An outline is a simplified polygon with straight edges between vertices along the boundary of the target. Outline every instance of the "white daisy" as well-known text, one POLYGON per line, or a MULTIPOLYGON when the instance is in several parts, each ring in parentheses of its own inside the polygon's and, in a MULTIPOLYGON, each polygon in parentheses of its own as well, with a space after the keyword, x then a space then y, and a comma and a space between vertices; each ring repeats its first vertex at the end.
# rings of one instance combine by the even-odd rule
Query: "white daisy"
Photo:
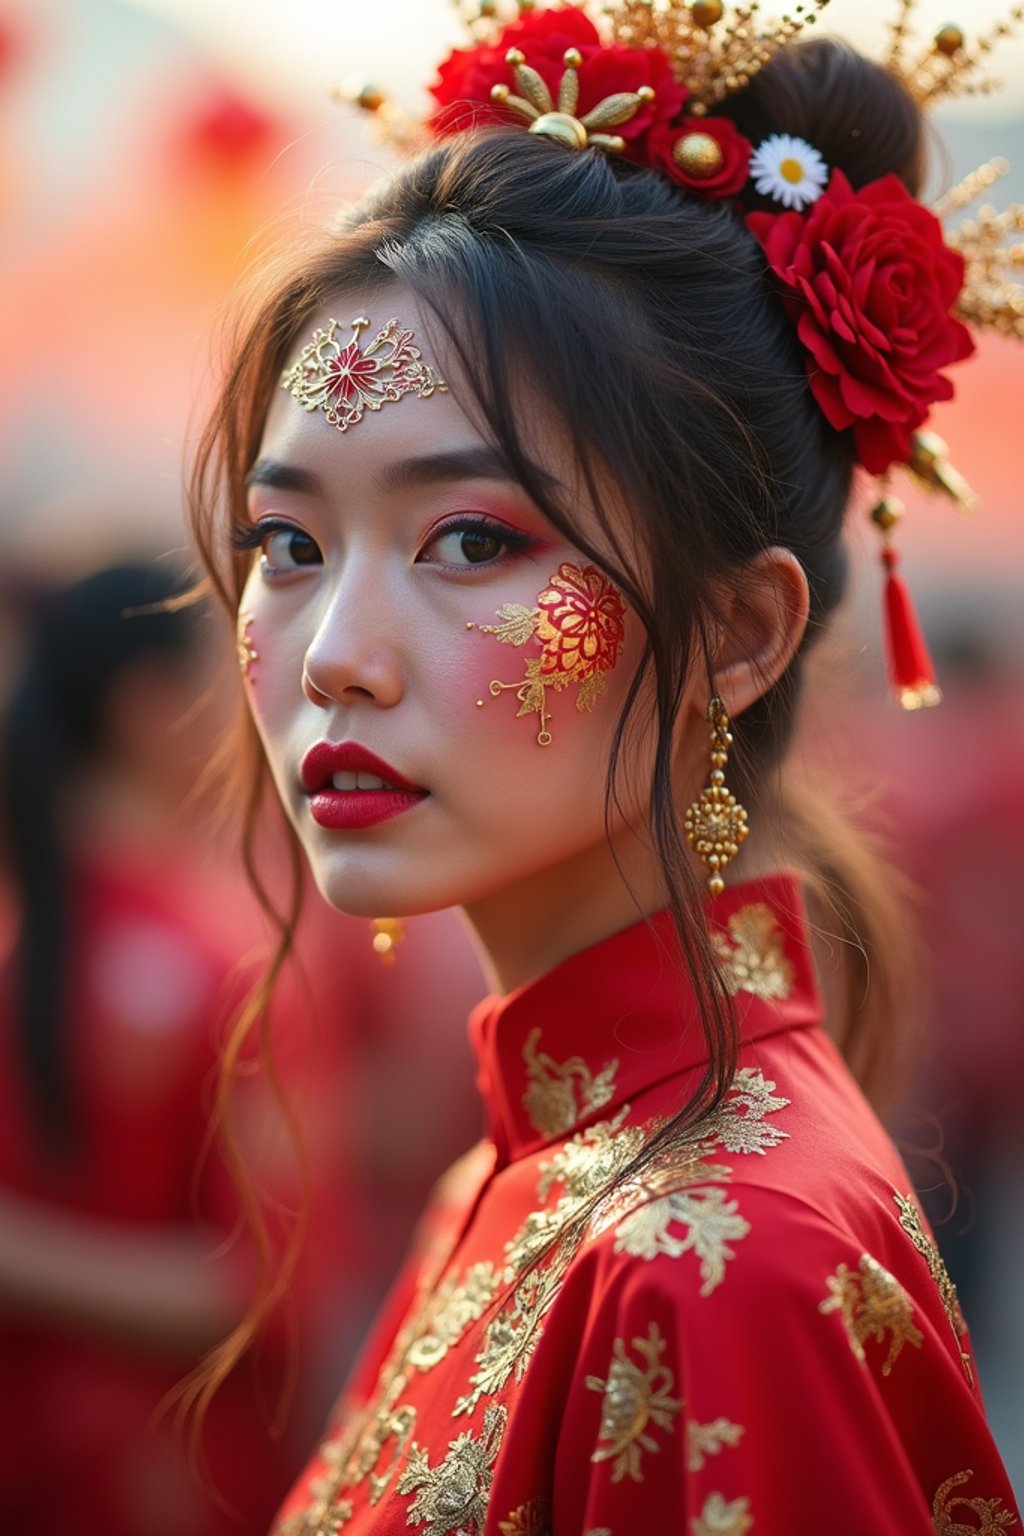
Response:
POLYGON ((762 142, 750 159, 750 175, 757 193, 770 196, 787 207, 801 211, 820 196, 829 179, 829 170, 819 152, 798 137, 776 132, 762 142))

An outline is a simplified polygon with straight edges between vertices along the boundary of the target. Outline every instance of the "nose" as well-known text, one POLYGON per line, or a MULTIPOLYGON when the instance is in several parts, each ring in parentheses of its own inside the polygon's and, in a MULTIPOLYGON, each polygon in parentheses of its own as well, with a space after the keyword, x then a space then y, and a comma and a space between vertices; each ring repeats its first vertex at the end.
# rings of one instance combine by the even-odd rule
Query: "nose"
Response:
POLYGON ((401 700, 405 690, 405 674, 398 643, 399 635, 393 607, 383 599, 380 584, 364 579, 341 582, 307 647, 303 662, 302 685, 306 697, 320 708, 364 702, 379 708, 391 708, 401 700))

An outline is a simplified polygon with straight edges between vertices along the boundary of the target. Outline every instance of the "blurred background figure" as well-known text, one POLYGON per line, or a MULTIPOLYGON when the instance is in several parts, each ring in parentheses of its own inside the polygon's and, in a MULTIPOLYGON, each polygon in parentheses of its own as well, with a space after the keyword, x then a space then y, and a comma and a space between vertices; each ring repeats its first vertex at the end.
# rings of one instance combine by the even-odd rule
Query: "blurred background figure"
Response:
MULTIPOLYGON (((155 1424, 157 1406, 244 1310, 256 1257, 243 1239, 230 1246, 240 1218, 232 1184, 207 1134, 213 1070, 231 1018, 253 977, 263 925, 239 869, 210 838, 210 807, 195 790, 224 722, 210 683, 213 654, 201 607, 166 607, 185 587, 182 573, 162 563, 107 568, 67 587, 32 594, 6 713, 2 811, 5 888, 0 960, 0 1357, 11 1414, 0 1444, 0 1530, 128 1536, 264 1531, 324 1410, 326 1385, 353 1350, 379 1295, 382 1272, 397 1261, 424 1184, 476 1136, 462 1054, 460 1012, 478 993, 469 964, 444 958, 453 936, 447 919, 421 929, 387 977, 373 954, 367 924, 341 923, 309 892, 300 948, 316 994, 287 977, 272 1011, 277 1060, 314 1162, 329 1169, 314 1198, 293 1310, 274 1321, 251 1367, 240 1366, 214 1402, 203 1439, 210 1488, 196 1480, 170 1414, 155 1424), (437 1100, 436 1130, 410 1149, 394 1136, 423 1092, 437 1100), (286 1433, 270 1430, 291 1373, 286 1433), (325 1082, 353 1084, 345 1103, 316 1092, 325 1082)), ((270 1201, 295 1210, 302 1202, 295 1159, 263 1079, 243 1075, 235 1105, 240 1143, 270 1201)), ((268 842, 263 863, 280 867, 281 851, 268 842)))
MULTIPOLYGON (((193 1480, 169 1436, 153 1433, 151 1419, 163 1395, 220 1336, 246 1301, 245 1271, 232 1259, 211 1262, 211 1252, 230 1232, 236 1216, 224 1171, 204 1152, 208 1080, 226 1007, 238 994, 236 968, 244 928, 200 849, 184 804, 210 748, 209 713, 196 707, 205 683, 199 614, 162 608, 185 584, 171 566, 131 566, 104 570, 66 588, 36 594, 7 711, 2 804, 8 907, 0 988, 0 1351, 9 1408, 0 1449, 0 1529, 55 1532, 77 1527, 114 1536, 231 1529, 193 1480)), ((233 1382, 218 1407, 213 1472, 239 1493, 252 1486, 248 1516, 254 1531, 276 1495, 284 1449, 269 1442, 253 1457, 260 1424, 249 1393, 233 1382), (247 1477, 231 1475, 241 1456, 247 1477)))

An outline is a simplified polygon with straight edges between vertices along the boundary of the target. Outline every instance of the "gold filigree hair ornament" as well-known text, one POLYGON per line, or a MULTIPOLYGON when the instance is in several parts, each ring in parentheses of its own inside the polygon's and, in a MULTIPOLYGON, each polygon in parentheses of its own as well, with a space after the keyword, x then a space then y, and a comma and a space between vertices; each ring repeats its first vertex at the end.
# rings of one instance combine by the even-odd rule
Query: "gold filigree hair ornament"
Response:
POLYGON ((365 411, 379 411, 384 404, 397 402, 409 393, 424 399, 447 390, 448 386, 422 358, 421 350, 413 343, 413 331, 401 329, 399 321, 393 318, 364 346, 360 346, 360 333, 370 328, 371 321, 361 315, 350 322, 352 337, 346 341, 338 336, 339 322, 332 318, 325 329, 317 329, 295 363, 281 375, 281 384, 309 413, 320 409, 327 421, 343 432, 363 419, 365 411))

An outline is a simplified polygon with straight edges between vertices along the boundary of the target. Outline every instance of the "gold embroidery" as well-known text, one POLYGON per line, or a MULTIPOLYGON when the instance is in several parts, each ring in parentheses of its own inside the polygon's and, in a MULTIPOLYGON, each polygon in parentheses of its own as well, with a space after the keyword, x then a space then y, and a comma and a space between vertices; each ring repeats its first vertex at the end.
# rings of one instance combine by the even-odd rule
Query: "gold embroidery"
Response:
POLYGON ((973 1470, 968 1469, 952 1476, 942 1483, 935 1495, 933 1503, 933 1520, 937 1536, 976 1536, 1003 1531, 1018 1525, 1016 1517, 1004 1507, 1002 1498, 968 1498, 954 1494, 954 1489, 962 1486, 974 1476, 973 1470), (954 1506, 960 1506, 980 1518, 980 1524, 958 1522, 951 1517, 954 1506))
POLYGON ((724 1279, 725 1262, 736 1255, 728 1243, 743 1238, 750 1230, 749 1223, 738 1214, 737 1201, 725 1199, 725 1190, 713 1188, 697 1192, 681 1191, 644 1203, 616 1227, 615 1250, 651 1261, 660 1254, 675 1258, 692 1251, 700 1261, 701 1297, 707 1297, 724 1279), (669 1228, 674 1221, 689 1228, 686 1237, 671 1236, 669 1228))
POLYGON ((882 1375, 888 1376, 905 1343, 920 1349, 923 1335, 913 1322, 913 1305, 907 1293, 895 1278, 867 1253, 860 1257, 857 1271, 853 1271, 843 1262, 827 1280, 830 1295, 819 1304, 819 1312, 826 1314, 840 1312, 854 1354, 862 1362, 866 1361, 864 1344, 870 1337, 883 1344, 887 1332, 891 1334, 887 1356, 882 1366, 882 1375))
POLYGON ((538 1342, 543 1321, 555 1299, 573 1253, 578 1246, 578 1240, 562 1245, 550 1263, 542 1269, 531 1270, 519 1284, 510 1303, 488 1324, 483 1344, 474 1361, 478 1368, 470 1377, 471 1390, 457 1400, 452 1416, 472 1412, 482 1397, 500 1392, 513 1374, 516 1381, 521 1381, 538 1342))
POLYGON ((922 1218, 912 1195, 903 1196, 894 1191, 893 1197, 900 1213, 900 1224, 926 1263, 933 1281, 937 1288, 946 1314, 956 1339, 962 1365, 968 1381, 973 1385, 973 1369, 969 1352, 965 1346, 967 1327, 955 1288, 937 1246, 925 1229, 922 1218))
POLYGON ((493 635, 500 643, 521 647, 535 638, 541 646, 540 655, 525 659, 523 682, 490 681, 489 690, 493 698, 510 689, 520 703, 516 718, 535 713, 539 716, 538 744, 546 747, 552 739, 548 726, 547 689, 562 691, 574 684, 578 687, 576 708, 590 712, 605 689, 605 674, 616 665, 625 638, 625 604, 612 583, 594 566, 562 563, 532 610, 517 604, 504 604, 497 612, 499 625, 479 625, 480 633, 493 635))
POLYGON ((437 1467, 431 1468, 427 1451, 414 1443, 410 1451, 408 1463, 397 1484, 399 1494, 416 1493, 409 1510, 408 1524, 420 1523, 437 1536, 456 1531, 461 1536, 476 1536, 483 1528, 494 1467, 507 1421, 507 1411, 504 1406, 492 1404, 487 1408, 480 1437, 467 1430, 450 1443, 447 1454, 437 1467))
POLYGON ((744 1432, 743 1427, 730 1421, 722 1416, 709 1423, 701 1424, 691 1420, 686 1424, 687 1446, 687 1470, 695 1474, 704 1468, 707 1457, 719 1454, 724 1447, 736 1448, 744 1432))
POLYGON ((562 1185, 562 1191, 553 1208, 531 1212, 506 1247, 505 1252, 509 1267, 519 1274, 554 1245, 567 1224, 595 1197, 612 1187, 617 1176, 642 1147, 645 1137, 643 1128, 624 1125, 630 1106, 624 1105, 613 1119, 589 1126, 565 1143, 551 1159, 541 1163, 537 1197, 546 1201, 555 1185, 562 1185))
POLYGON ((547 1499, 535 1498, 520 1506, 505 1519, 498 1522, 499 1536, 550 1536, 549 1505, 547 1499))
POLYGON ((613 1458, 612 1481, 617 1482, 626 1476, 635 1481, 643 1481, 641 1450, 655 1453, 661 1448, 648 1431, 649 1423, 670 1432, 683 1402, 669 1395, 674 1385, 673 1372, 659 1362, 666 1345, 656 1325, 651 1323, 647 1338, 637 1337, 632 1340, 632 1347, 640 1356, 645 1365, 638 1365, 627 1357, 623 1341, 616 1338, 607 1380, 588 1375, 584 1382, 589 1389, 604 1392, 599 1439, 608 1443, 598 1445, 590 1458, 596 1464, 613 1458))
POLYGON ((743 991, 766 1000, 785 1000, 790 994, 794 972, 793 963, 784 955, 784 936, 771 909, 766 904, 759 903, 741 907, 727 921, 733 944, 721 933, 712 934, 712 940, 721 964, 721 971, 728 991, 733 995, 743 991))
POLYGON ((684 1193, 686 1187, 729 1181, 731 1168, 709 1160, 719 1146, 734 1154, 762 1155, 789 1135, 764 1117, 788 1105, 789 1100, 774 1094, 775 1082, 765 1079, 759 1069, 746 1068, 739 1071, 726 1098, 709 1118, 660 1151, 640 1177, 612 1190, 590 1222, 592 1234, 616 1225, 615 1249, 649 1260, 662 1253, 675 1258, 692 1251, 700 1260, 701 1296, 708 1296, 724 1278, 725 1262, 735 1256, 728 1244, 741 1239, 750 1231, 734 1200, 728 1200, 724 1191, 714 1188, 684 1193), (674 1220, 690 1228, 687 1237, 672 1237, 668 1228, 674 1220))
POLYGON ((744 1536, 753 1526, 753 1519, 749 1512, 749 1498, 742 1497, 727 1503, 721 1493, 716 1492, 709 1495, 699 1516, 691 1517, 692 1536, 744 1536))
POLYGON ((581 1120, 610 1101, 614 1092, 614 1078, 620 1062, 612 1058, 595 1077, 581 1057, 574 1056, 559 1064, 553 1058, 537 1049, 541 1036, 541 1028, 534 1028, 526 1039, 523 1051, 529 1083, 522 1102, 535 1129, 543 1135, 550 1136, 568 1132, 581 1120))
POLYGON ((473 1265, 467 1270, 462 1283, 457 1285, 453 1275, 441 1284, 425 1313, 422 1331, 418 1330, 406 1353, 407 1363, 424 1373, 439 1363, 472 1323, 480 1319, 487 1307, 495 1297, 502 1282, 502 1276, 490 1262, 482 1262, 473 1265))

